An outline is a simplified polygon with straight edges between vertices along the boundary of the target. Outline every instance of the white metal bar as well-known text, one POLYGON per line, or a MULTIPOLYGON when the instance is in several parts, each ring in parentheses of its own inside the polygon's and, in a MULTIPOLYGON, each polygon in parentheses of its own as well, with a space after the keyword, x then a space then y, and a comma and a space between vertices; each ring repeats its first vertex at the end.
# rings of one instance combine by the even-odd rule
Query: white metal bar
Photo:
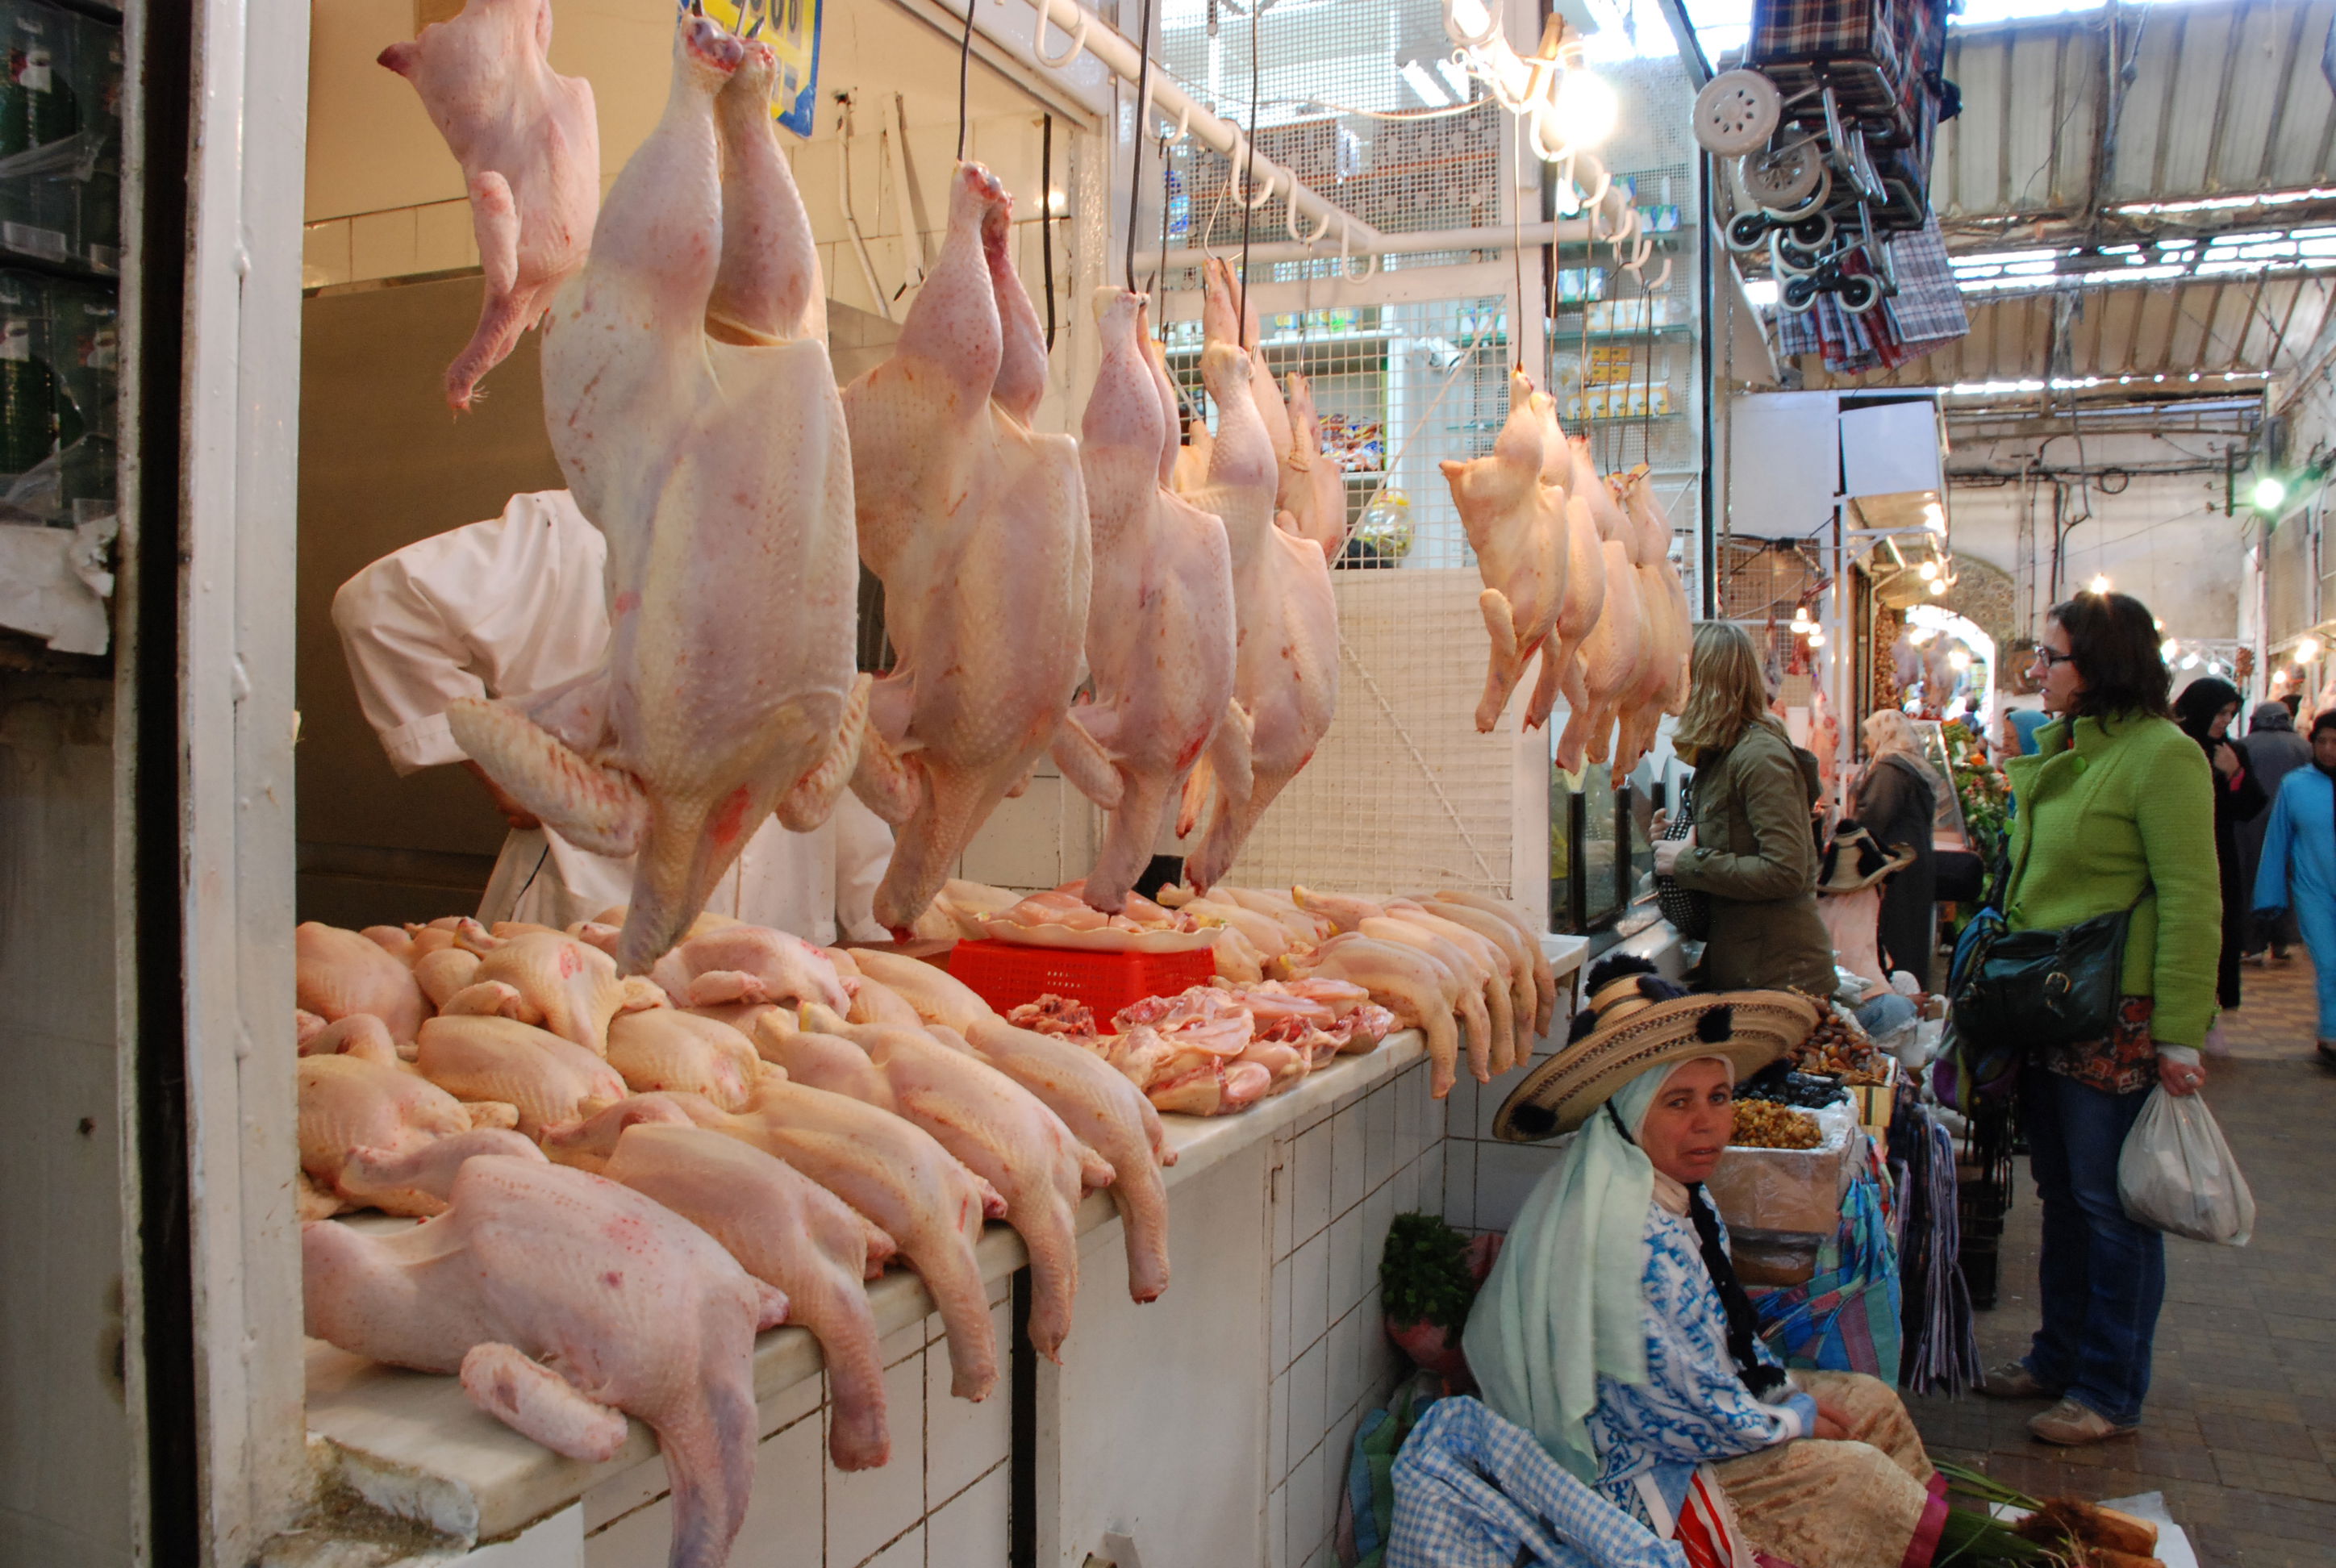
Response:
MULTIPOLYGON (((1517 244, 1534 247, 1553 243, 1580 244, 1592 239, 1586 218, 1528 223, 1519 229, 1505 224, 1393 234, 1379 233, 1368 248, 1377 255, 1406 255, 1458 250, 1506 250, 1517 244)), ((1336 224, 1327 240, 1313 244, 1280 240, 1252 244, 1248 252, 1253 264, 1335 258, 1340 252, 1336 224)), ((1163 259, 1168 268, 1195 268, 1214 252, 1192 248, 1169 250, 1163 259)), ((1365 244, 1358 226, 1354 248, 1358 255, 1365 244)))
POLYGON ((201 0, 195 11, 185 313, 181 523, 185 564, 179 583, 148 582, 144 590, 181 594, 179 706, 182 729, 183 963, 199 1440, 201 1488, 204 1563, 239 1568, 306 1504, 300 1261, 292 1182, 297 1164, 290 1005, 294 993, 293 669, 302 230, 309 13, 302 0, 201 0))

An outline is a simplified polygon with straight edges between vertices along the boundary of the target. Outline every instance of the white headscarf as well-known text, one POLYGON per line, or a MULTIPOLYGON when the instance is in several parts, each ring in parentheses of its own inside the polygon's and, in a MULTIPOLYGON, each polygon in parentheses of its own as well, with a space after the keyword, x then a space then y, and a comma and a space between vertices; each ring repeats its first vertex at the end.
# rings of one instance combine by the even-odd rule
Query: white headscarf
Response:
POLYGON ((1645 1290, 1647 1213, 1660 1177, 1637 1142, 1647 1114, 1673 1075, 1693 1062, 1718 1061, 1734 1076, 1728 1058, 1712 1056, 1660 1064, 1634 1078, 1596 1112, 1530 1193, 1471 1312, 1462 1342, 1483 1399, 1496 1413, 1530 1431, 1577 1479, 1594 1481, 1599 1462, 1586 1428, 1601 1373, 1629 1385, 1646 1382, 1645 1290))

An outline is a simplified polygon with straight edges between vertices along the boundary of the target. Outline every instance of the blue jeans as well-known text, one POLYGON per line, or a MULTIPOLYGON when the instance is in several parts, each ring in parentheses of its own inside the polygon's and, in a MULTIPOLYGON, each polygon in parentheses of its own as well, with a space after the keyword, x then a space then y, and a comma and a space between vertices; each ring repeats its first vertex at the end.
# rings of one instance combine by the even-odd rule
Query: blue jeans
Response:
POLYGON ((2147 1090, 2115 1096, 2030 1065, 2022 1074, 2022 1123, 2029 1144, 2031 1172, 2042 1203, 2041 1323, 2025 1361, 2031 1375, 2120 1427, 2137 1425, 2149 1382, 2152 1339, 2166 1286, 2163 1235, 2126 1217, 2117 1193, 2117 1165, 2124 1140, 2147 1097, 2147 1090))

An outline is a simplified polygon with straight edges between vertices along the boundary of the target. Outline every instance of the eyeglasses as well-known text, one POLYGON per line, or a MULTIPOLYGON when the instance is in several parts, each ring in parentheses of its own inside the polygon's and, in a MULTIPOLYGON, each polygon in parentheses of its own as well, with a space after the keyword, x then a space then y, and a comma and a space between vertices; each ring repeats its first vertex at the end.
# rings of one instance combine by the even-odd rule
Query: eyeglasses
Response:
POLYGON ((2042 666, 2048 672, 2061 664, 2072 662, 2075 657, 2073 652, 2060 652, 2039 644, 2034 650, 2031 663, 2042 666))

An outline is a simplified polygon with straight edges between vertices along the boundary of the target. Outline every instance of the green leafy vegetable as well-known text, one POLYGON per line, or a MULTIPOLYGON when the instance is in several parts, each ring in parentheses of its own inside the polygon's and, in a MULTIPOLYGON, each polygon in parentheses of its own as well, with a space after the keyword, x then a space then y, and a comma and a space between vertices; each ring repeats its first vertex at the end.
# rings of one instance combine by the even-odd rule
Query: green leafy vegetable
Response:
POLYGON ((1477 1287, 1468 1259, 1468 1237, 1437 1216, 1414 1212, 1397 1215, 1390 1225, 1379 1269, 1383 1310, 1395 1324, 1424 1322, 1455 1331, 1463 1329, 1477 1287))

